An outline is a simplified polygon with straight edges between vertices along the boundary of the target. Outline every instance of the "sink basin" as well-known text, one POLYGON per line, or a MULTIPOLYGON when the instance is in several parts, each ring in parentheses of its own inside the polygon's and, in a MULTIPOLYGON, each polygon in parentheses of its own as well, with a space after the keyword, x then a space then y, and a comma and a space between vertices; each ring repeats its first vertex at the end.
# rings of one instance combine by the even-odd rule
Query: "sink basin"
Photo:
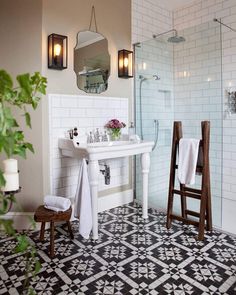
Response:
POLYGON ((143 141, 138 143, 133 141, 122 141, 100 142, 88 144, 86 143, 79 143, 70 139, 64 138, 59 138, 58 145, 60 149, 63 156, 71 157, 76 158, 86 158, 89 160, 98 160, 115 158, 128 156, 142 153, 143 152, 151 152, 154 142, 143 141))
POLYGON ((155 142, 144 141, 137 143, 138 142, 126 141, 102 142, 89 144, 75 141, 70 139, 63 138, 59 138, 58 143, 62 155, 65 156, 75 158, 86 158, 89 162, 88 169, 89 181, 91 190, 92 224, 93 235, 93 239, 98 239, 98 194, 99 172, 100 171, 99 164, 99 160, 118 158, 136 155, 141 154, 141 168, 143 183, 143 213, 142 215, 144 219, 148 218, 148 177, 150 162, 150 153, 155 142))
POLYGON ((100 142, 90 143, 86 145, 89 147, 104 147, 119 146, 132 144, 136 143, 133 141, 111 141, 107 142, 100 142))

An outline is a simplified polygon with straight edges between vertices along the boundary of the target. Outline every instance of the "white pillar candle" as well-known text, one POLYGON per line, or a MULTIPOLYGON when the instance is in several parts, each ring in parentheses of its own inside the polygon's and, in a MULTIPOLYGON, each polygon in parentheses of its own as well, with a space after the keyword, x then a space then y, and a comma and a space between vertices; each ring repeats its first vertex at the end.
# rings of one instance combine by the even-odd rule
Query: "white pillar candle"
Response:
POLYGON ((4 171, 6 173, 16 173, 18 172, 18 168, 17 161, 16 159, 7 159, 3 161, 4 171))
POLYGON ((17 173, 4 173, 3 175, 5 179, 6 183, 4 187, 1 188, 2 191, 7 192, 11 191, 15 191, 19 189, 19 174, 17 173))

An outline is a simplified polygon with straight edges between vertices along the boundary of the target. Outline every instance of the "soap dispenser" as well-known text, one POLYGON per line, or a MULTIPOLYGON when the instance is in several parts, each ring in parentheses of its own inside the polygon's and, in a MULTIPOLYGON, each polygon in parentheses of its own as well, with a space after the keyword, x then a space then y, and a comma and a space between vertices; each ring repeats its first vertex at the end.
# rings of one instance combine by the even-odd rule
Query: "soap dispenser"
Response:
POLYGON ((129 141, 135 134, 135 129, 133 121, 132 123, 131 121, 130 126, 128 131, 129 135, 129 141))

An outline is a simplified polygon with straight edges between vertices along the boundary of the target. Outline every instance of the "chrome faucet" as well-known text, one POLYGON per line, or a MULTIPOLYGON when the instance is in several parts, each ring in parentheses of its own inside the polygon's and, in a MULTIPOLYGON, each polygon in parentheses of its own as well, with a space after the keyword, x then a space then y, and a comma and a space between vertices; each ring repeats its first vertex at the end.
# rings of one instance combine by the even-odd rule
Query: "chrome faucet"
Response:
POLYGON ((99 128, 96 128, 96 132, 94 134, 94 142, 100 142, 100 137, 99 128))
POLYGON ((104 131, 104 133, 100 132, 99 131, 99 127, 98 129, 97 127, 95 132, 90 131, 88 136, 87 137, 87 143, 105 142, 107 142, 109 141, 109 134, 108 136, 107 131, 104 131))
POLYGON ((87 141, 89 143, 93 143, 94 141, 94 137, 91 131, 90 132, 88 136, 87 141))

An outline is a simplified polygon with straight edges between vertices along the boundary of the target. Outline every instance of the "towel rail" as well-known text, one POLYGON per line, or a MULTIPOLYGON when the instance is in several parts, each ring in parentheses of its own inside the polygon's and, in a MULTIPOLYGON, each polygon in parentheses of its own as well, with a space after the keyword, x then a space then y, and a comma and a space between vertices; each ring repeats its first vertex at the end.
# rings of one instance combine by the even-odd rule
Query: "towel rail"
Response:
POLYGON ((187 224, 191 224, 198 227, 198 240, 203 240, 204 236, 205 226, 207 230, 212 230, 212 223, 211 200, 210 178, 209 159, 210 126, 210 122, 208 121, 201 122, 202 136, 199 147, 201 147, 202 158, 200 162, 197 166, 196 171, 198 173, 202 176, 201 189, 191 188, 184 185, 185 184, 180 184, 180 190, 175 189, 175 183, 176 169, 178 169, 177 160, 178 147, 180 139, 182 138, 182 122, 174 122, 171 155, 170 173, 169 186, 168 203, 167 210, 167 221, 166 225, 168 229, 170 228, 173 220, 177 220, 187 224), (200 212, 197 212, 187 209, 187 197, 200 200, 200 212), (181 210, 182 216, 180 216, 173 214, 173 208, 174 196, 175 194, 180 195, 181 201, 181 210), (197 221, 187 218, 188 215, 193 216, 199 218, 199 221, 197 221))

